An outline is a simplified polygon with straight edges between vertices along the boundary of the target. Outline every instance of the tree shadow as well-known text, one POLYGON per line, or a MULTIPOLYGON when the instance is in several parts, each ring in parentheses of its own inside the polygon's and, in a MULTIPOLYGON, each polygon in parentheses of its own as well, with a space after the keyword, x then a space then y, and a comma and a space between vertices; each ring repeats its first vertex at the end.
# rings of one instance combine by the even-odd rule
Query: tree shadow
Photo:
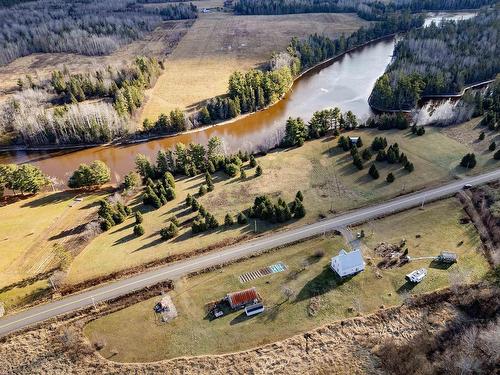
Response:
POLYGON ((32 208, 41 207, 52 204, 56 204, 61 202, 66 201, 73 196, 77 195, 70 192, 64 191, 62 192, 58 192, 38 198, 32 201, 26 202, 21 205, 22 208, 28 207, 32 208))
POLYGON ((162 243, 167 242, 160 237, 148 243, 143 245, 132 252, 133 253, 144 250, 149 248, 154 247, 162 243))
POLYGON ((134 239, 135 238, 137 238, 135 234, 133 233, 131 233, 115 241, 112 246, 118 246, 122 244, 126 243, 134 239))
POLYGON ((244 310, 237 316, 230 321, 230 325, 236 325, 250 320, 254 318, 260 314, 249 316, 247 316, 244 310))
POLYGON ((409 281, 406 281, 404 284, 399 287, 396 291, 399 294, 410 293, 417 284, 409 281))
POLYGON ((71 235, 79 234, 83 232, 85 228, 88 223, 83 223, 73 228, 64 230, 57 234, 50 237, 49 236, 49 240, 55 240, 63 238, 68 236, 71 235))
POLYGON ((432 268, 436 269, 445 270, 449 269, 453 264, 454 263, 441 262, 436 259, 435 259, 430 262, 429 267, 432 268))
POLYGON ((126 225, 125 225, 120 228, 118 228, 111 232, 109 233, 114 234, 120 232, 124 230, 129 229, 135 226, 135 221, 133 221, 126 225))
POLYGON ((305 284, 298 294, 294 302, 298 302, 309 299, 313 297, 322 295, 332 290, 337 288, 343 284, 351 280, 355 275, 351 275, 345 278, 341 278, 333 271, 331 269, 329 263, 323 267, 322 272, 312 279, 305 284))

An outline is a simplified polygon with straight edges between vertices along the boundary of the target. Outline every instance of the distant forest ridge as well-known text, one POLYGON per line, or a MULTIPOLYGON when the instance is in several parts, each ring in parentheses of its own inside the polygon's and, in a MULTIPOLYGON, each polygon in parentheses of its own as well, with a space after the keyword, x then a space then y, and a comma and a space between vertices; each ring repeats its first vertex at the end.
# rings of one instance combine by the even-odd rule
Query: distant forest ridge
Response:
POLYGON ((9 0, 0 0, 0 5, 5 6, 0 9, 0 66, 5 65, 18 58, 33 53, 51 53, 66 52, 93 56, 110 54, 121 46, 140 38, 146 33, 151 31, 155 28, 164 20, 189 19, 197 17, 197 7, 189 3, 182 3, 170 4, 160 8, 146 7, 138 2, 126 0, 114 0, 108 1, 90 0, 83 2, 48 0, 43 0, 28 2, 16 2, 9 0))
POLYGON ((390 13, 407 10, 414 12, 429 10, 433 11, 442 10, 476 9, 486 5, 496 4, 496 0, 396 0, 385 3, 375 0, 238 0, 234 7, 236 12, 240 14, 251 15, 271 15, 305 13, 324 13, 355 12, 362 18, 369 20, 379 20, 390 13))
POLYGON ((395 48, 394 59, 383 76, 379 78, 372 93, 370 103, 378 108, 391 109, 412 109, 423 95, 438 95, 459 93, 465 86, 494 78, 500 71, 500 39, 500 11, 496 10, 482 11, 478 16, 465 21, 445 21, 438 26, 434 25, 421 29, 409 31, 395 48))

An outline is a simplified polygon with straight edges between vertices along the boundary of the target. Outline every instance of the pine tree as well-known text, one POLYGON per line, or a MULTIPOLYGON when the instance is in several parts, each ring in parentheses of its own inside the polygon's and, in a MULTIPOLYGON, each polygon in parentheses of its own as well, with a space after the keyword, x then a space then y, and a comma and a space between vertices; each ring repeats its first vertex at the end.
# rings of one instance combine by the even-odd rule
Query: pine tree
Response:
POLYGON ((246 175, 245 169, 243 168, 241 168, 240 171, 240 180, 245 180, 247 176, 246 175))
POLYGON ((252 168, 256 167, 257 163, 255 158, 254 155, 250 155, 250 159, 248 160, 250 160, 249 164, 251 168, 252 168))
POLYGON ((232 216, 231 216, 228 212, 225 216, 224 222, 225 226, 232 226, 234 224, 234 220, 232 216))
POLYGON ((293 214, 294 218, 300 218, 304 217, 306 213, 305 208, 300 200, 296 199, 295 201, 294 210, 293 214))
POLYGON ((201 196, 205 195, 207 192, 207 188, 204 184, 200 185, 198 195, 201 196))
POLYGON ((356 154, 353 159, 353 164, 358 170, 362 170, 363 168, 363 163, 360 157, 356 154))
POLYGON ((496 145, 495 141, 492 141, 490 145, 489 146, 489 151, 494 151, 496 149, 496 145))
POLYGON ((369 170, 369 175, 374 179, 378 179, 379 177, 379 173, 375 165, 376 164, 372 164, 369 170))
POLYGON ((481 141, 485 139, 485 132, 483 132, 485 131, 481 132, 479 136, 479 140, 481 141))
POLYGON ((304 199, 302 192, 300 191, 301 190, 297 191, 296 195, 296 199, 300 200, 302 202, 304 199))
POLYGON ((141 213, 142 212, 136 211, 135 216, 135 223, 137 224, 141 224, 143 221, 143 217, 141 213))
POLYGON ((193 198, 192 197, 189 193, 188 193, 186 197, 185 204, 186 202, 186 206, 191 207, 193 198))
POLYGON ((255 173, 255 176, 261 176, 263 172, 262 167, 259 165, 257 165, 255 173))
POLYGON ((365 148, 362 153, 362 158, 365 160, 370 160, 372 156, 371 152, 370 152, 369 148, 365 148))
POLYGON ((394 182, 395 178, 395 177, 391 171, 387 176, 386 179, 387 182, 390 183, 394 182))
POLYGON ((145 231, 144 230, 143 226, 140 224, 138 224, 134 226, 133 231, 134 235, 138 237, 143 235, 145 231))
POLYGON ((242 212, 240 212, 237 218, 238 224, 243 225, 248 223, 248 219, 244 213, 242 212))

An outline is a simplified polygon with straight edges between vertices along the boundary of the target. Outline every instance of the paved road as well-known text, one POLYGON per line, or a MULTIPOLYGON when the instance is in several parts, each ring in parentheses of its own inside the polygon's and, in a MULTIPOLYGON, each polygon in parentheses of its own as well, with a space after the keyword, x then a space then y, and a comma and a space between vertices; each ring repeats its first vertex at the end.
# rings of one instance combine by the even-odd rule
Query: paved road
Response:
POLYGON ((178 262, 151 270, 129 278, 114 282, 74 295, 68 296, 56 301, 34 307, 10 316, 5 317, 0 319, 0 336, 61 314, 70 312, 85 307, 92 306, 93 302, 105 301, 165 280, 178 278, 189 273, 246 256, 264 250, 288 244, 341 227, 363 222, 398 211, 417 206, 423 203, 450 195, 462 189, 463 185, 467 183, 478 185, 500 179, 500 169, 474 177, 469 177, 435 188, 401 197, 376 205, 360 209, 325 220, 298 228, 281 232, 243 243, 215 252, 178 262))

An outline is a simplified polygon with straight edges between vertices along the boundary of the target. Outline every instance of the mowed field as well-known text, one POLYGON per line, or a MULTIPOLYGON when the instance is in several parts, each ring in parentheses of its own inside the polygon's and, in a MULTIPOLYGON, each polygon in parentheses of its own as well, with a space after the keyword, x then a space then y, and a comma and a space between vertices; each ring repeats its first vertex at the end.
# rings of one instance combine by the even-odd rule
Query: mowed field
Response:
POLYGON ((337 138, 327 138, 306 142, 303 147, 273 152, 257 159, 264 171, 262 176, 254 177, 254 170, 246 166, 247 180, 241 181, 239 177, 229 178, 223 173, 218 173, 214 176, 215 190, 199 198, 199 202, 222 223, 227 212, 233 215, 252 206, 255 196, 267 194, 275 201, 280 196, 288 202, 294 199, 297 190, 302 190, 307 214, 305 218, 279 226, 258 220, 243 226, 222 227, 193 236, 190 227, 195 214, 183 204, 187 193, 196 196, 200 185, 204 183, 204 176, 179 179, 176 183, 177 198, 158 210, 146 210, 138 196, 132 206, 143 211, 145 234, 137 239, 132 232, 134 223, 132 218, 104 233, 90 243, 84 251, 75 258, 69 271, 68 282, 73 283, 142 264, 149 261, 208 247, 215 244, 223 245, 245 236, 254 236, 255 229, 259 235, 272 229, 286 228, 310 223, 346 210, 378 202, 405 193, 448 181, 457 176, 493 168, 499 164, 488 155, 478 155, 478 166, 471 172, 467 172, 458 165, 463 155, 471 151, 469 147, 446 136, 439 128, 429 128, 423 137, 413 136, 409 130, 399 131, 358 130, 347 134, 361 136, 365 147, 369 146, 374 136, 386 136, 389 144, 396 142, 415 167, 414 173, 408 173, 398 164, 376 162, 380 175, 379 180, 373 180, 368 174, 369 167, 374 161, 365 162, 365 168, 360 171, 353 166, 350 154, 337 148, 337 138), (158 230, 166 226, 173 215, 177 217, 181 225, 178 237, 168 241, 162 241, 158 230), (395 183, 389 184, 384 180, 389 172, 395 173, 395 183))
POLYGON ((143 39, 135 41, 119 49, 109 56, 87 56, 65 53, 39 53, 20 58, 5 66, 0 66, 0 102, 9 96, 5 95, 11 93, 17 88, 17 80, 29 74, 34 78, 45 79, 50 77, 51 72, 57 69, 62 70, 66 66, 71 73, 92 72, 104 69, 109 66, 118 68, 128 64, 138 56, 156 57, 162 59, 172 51, 194 20, 182 20, 180 21, 167 21, 143 39))
POLYGON ((106 343, 100 354, 115 361, 132 362, 155 361, 173 357, 235 352, 277 341, 338 319, 367 314, 386 307, 399 304, 410 295, 424 293, 445 287, 458 277, 465 283, 479 281, 488 272, 488 265, 480 250, 480 240, 473 224, 459 224, 464 214, 457 200, 452 198, 427 205, 423 210, 415 209, 377 220, 362 227, 367 235, 361 246, 367 266, 364 272, 343 281, 337 280, 329 267, 330 258, 342 248, 349 248, 342 237, 329 235, 275 251, 204 274, 176 282, 174 291, 170 292, 179 316, 168 324, 161 324, 152 307, 161 299, 156 297, 91 322, 83 329, 89 339, 106 343), (266 311, 249 319, 241 310, 211 321, 206 316, 205 304, 222 298, 229 292, 255 286, 263 299, 266 311), (429 259, 411 262, 401 267, 381 270, 376 266, 381 259, 373 250, 380 241, 399 243, 404 237, 411 257, 434 256, 443 250, 455 251, 459 256, 458 263, 446 268, 433 264, 429 259), (284 271, 243 283, 238 279, 241 274, 277 263, 282 261, 288 268, 284 271), (404 281, 404 275, 421 266, 428 269, 428 276, 419 285, 410 285, 404 281), (283 293, 284 286, 294 291, 289 300, 283 293))
POLYGON ((156 119, 158 115, 176 108, 191 109, 201 102, 217 95, 223 94, 227 91, 228 77, 236 70, 245 71, 258 66, 268 60, 273 52, 285 50, 292 37, 305 37, 314 33, 326 35, 333 38, 344 34, 348 35, 367 23, 354 14, 309 14, 266 16, 239 16, 225 12, 213 12, 209 13, 200 13, 198 18, 167 60, 166 70, 154 87, 147 93, 148 99, 142 111, 142 118, 156 119))
POLYGON ((0 212, 0 288, 45 271, 57 262, 57 256, 53 250, 53 246, 57 243, 64 245, 65 235, 70 231, 82 224, 86 223, 89 216, 96 211, 96 201, 106 194, 83 194, 78 196, 83 198, 83 202, 74 202, 77 193, 71 192, 60 192, 58 193, 45 193, 1 207, 0 212))

